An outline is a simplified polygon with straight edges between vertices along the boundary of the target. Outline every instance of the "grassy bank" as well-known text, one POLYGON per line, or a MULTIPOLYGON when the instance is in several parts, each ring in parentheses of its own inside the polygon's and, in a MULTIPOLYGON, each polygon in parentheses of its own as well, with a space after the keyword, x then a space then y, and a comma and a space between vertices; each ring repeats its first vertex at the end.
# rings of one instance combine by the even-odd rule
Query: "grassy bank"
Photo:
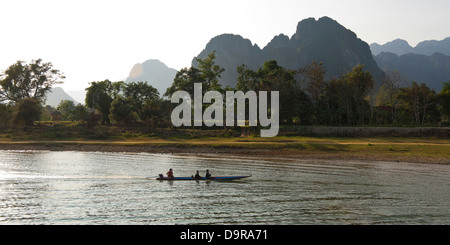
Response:
POLYGON ((322 138, 300 137, 290 136, 292 137, 277 137, 263 140, 259 138, 243 137, 234 138, 216 137, 208 137, 192 139, 168 138, 147 138, 139 137, 116 140, 17 140, 0 141, 0 149, 13 150, 60 150, 83 151, 142 152, 163 153, 213 153, 250 155, 268 157, 306 158, 335 159, 372 160, 449 164, 450 164, 450 142, 441 139, 387 138, 353 139, 343 138, 322 138))
MULTIPOLYGON (((201 131, 194 134, 190 132, 181 135, 144 132, 134 132, 121 128, 101 127, 91 131, 80 125, 67 124, 53 126, 43 126, 37 127, 30 132, 0 131, 0 150, 57 150, 90 151, 148 152, 159 153, 189 153, 202 154, 211 153, 253 155, 267 158, 274 157, 301 158, 336 159, 363 160, 371 160, 450 164, 450 140, 446 138, 426 137, 316 137, 292 136, 279 136, 271 138, 251 137, 236 137, 229 134, 223 134, 223 130, 218 131, 220 136, 210 136, 201 131)), ((214 130, 207 133, 217 134, 214 130)))

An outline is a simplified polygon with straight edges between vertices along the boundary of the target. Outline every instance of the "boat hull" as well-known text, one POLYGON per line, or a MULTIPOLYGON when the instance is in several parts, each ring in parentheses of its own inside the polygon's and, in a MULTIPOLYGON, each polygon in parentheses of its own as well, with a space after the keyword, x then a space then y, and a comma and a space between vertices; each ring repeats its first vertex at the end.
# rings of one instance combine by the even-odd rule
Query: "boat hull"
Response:
POLYGON ((222 176, 212 177, 207 179, 206 177, 203 177, 199 179, 196 179, 192 177, 176 177, 172 178, 164 177, 159 177, 155 179, 159 180, 186 180, 184 181, 193 180, 200 180, 217 181, 221 181, 234 180, 246 178, 253 176, 251 175, 247 176, 222 176))

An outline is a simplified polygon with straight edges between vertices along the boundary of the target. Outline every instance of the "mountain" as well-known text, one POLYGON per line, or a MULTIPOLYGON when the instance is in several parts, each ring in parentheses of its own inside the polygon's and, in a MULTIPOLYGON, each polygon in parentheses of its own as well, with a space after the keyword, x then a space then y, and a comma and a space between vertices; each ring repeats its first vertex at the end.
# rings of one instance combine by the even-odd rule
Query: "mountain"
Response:
POLYGON ((59 104, 60 104, 61 100, 69 100, 74 101, 75 105, 79 103, 76 101, 63 90, 63 88, 59 87, 53 87, 50 92, 47 94, 45 104, 56 108, 59 104))
MULTIPOLYGON (((253 69, 259 68, 263 63, 261 50, 257 44, 253 45, 249 39, 245 39, 239 35, 229 34, 222 34, 211 39, 208 43, 205 48, 197 57, 202 59, 215 50, 216 52, 216 64, 226 69, 221 75, 220 83, 225 86, 228 85, 235 87, 238 75, 237 72, 237 66, 244 64, 253 69)), ((197 67, 198 64, 195 58, 192 61, 192 66, 197 67)))
MULTIPOLYGON (((220 81, 223 86, 229 85, 234 87, 237 82, 237 66, 244 64, 253 69, 261 67, 266 60, 276 60, 278 64, 288 69, 298 69, 307 65, 314 61, 322 62, 326 68, 326 79, 335 78, 349 71, 355 66, 359 64, 364 64, 366 70, 371 72, 379 84, 383 76, 383 72, 377 65, 373 58, 369 45, 357 37, 356 34, 342 26, 336 21, 328 17, 323 17, 318 20, 311 18, 300 21, 297 26, 296 32, 293 36, 289 37, 283 34, 276 36, 261 50, 256 44, 253 45, 250 40, 244 38, 238 35, 228 34, 222 34, 211 39, 204 49, 200 53, 196 58, 204 58, 215 49, 216 53, 216 63, 226 69, 220 81)), ((192 62, 192 66, 198 66, 195 57, 192 62)))
POLYGON ((410 46, 407 41, 400 39, 395 40, 382 45, 375 43, 371 44, 370 47, 374 56, 378 55, 382 52, 388 52, 396 54, 400 56, 406 54, 412 53, 425 55, 430 56, 436 52, 441 53, 445 55, 450 55, 450 36, 440 41, 432 40, 424 41, 419 43, 414 47, 410 46))
POLYGON ((373 54, 373 55, 377 55, 382 52, 388 52, 400 55, 411 53, 413 53, 413 47, 411 47, 407 41, 401 39, 397 39, 382 45, 380 45, 376 43, 371 44, 370 47, 373 54))
POLYGON ((398 70, 407 81, 414 81, 426 84, 437 92, 441 91, 443 87, 443 82, 450 81, 450 57, 437 52, 429 56, 421 54, 416 54, 412 53, 406 54, 400 56, 396 54, 388 52, 383 52, 374 57, 375 59, 381 69, 387 72, 389 71, 398 70))
POLYGON ((405 40, 397 39, 382 45, 374 43, 370 45, 374 58, 381 69, 386 72, 396 70, 400 72, 407 81, 414 81, 427 84, 431 88, 439 92, 443 87, 443 82, 450 81, 450 37, 440 41, 432 40, 420 42, 416 47, 411 47, 405 40))
POLYGON ((141 64, 142 63, 135 64, 125 82, 132 82, 145 81, 152 86, 158 90, 161 96, 165 93, 167 88, 170 87, 177 72, 177 70, 169 67, 162 62, 158 60, 154 59, 150 59, 141 64))
POLYGON ((449 55, 450 57, 450 37, 448 37, 443 40, 439 41, 434 40, 424 41, 420 43, 414 48, 416 53, 421 54, 427 55, 431 55, 437 52, 441 53, 445 55, 449 55))

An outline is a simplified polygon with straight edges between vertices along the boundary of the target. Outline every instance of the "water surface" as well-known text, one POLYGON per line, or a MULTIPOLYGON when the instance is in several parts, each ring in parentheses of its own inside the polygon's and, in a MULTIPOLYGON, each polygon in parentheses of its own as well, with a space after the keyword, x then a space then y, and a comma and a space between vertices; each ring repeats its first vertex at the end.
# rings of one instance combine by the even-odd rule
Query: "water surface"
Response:
POLYGON ((24 151, 0 151, 0 224, 450 224, 450 166, 383 162, 355 162, 331 160, 314 160, 280 159, 263 160, 256 157, 238 157, 230 155, 209 155, 205 156, 133 153, 24 151), (158 181, 154 179, 159 173, 165 173, 172 167, 176 176, 192 176, 198 169, 203 174, 207 168, 214 175, 254 175, 248 179, 228 182, 182 181, 158 181))

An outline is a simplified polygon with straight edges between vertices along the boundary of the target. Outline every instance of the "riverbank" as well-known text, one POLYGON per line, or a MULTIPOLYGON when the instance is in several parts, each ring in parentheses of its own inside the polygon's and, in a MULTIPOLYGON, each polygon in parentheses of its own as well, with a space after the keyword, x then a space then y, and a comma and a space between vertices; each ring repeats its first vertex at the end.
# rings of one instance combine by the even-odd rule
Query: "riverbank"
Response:
POLYGON ((450 164, 450 140, 434 138, 334 138, 330 137, 324 138, 285 136, 271 138, 247 137, 208 137, 191 139, 169 138, 134 138, 127 140, 80 140, 60 141, 54 140, 0 141, 0 150, 39 150, 62 151, 88 151, 111 152, 136 152, 182 154, 216 154, 248 156, 271 158, 329 159, 372 161, 413 162, 435 164, 450 164))

